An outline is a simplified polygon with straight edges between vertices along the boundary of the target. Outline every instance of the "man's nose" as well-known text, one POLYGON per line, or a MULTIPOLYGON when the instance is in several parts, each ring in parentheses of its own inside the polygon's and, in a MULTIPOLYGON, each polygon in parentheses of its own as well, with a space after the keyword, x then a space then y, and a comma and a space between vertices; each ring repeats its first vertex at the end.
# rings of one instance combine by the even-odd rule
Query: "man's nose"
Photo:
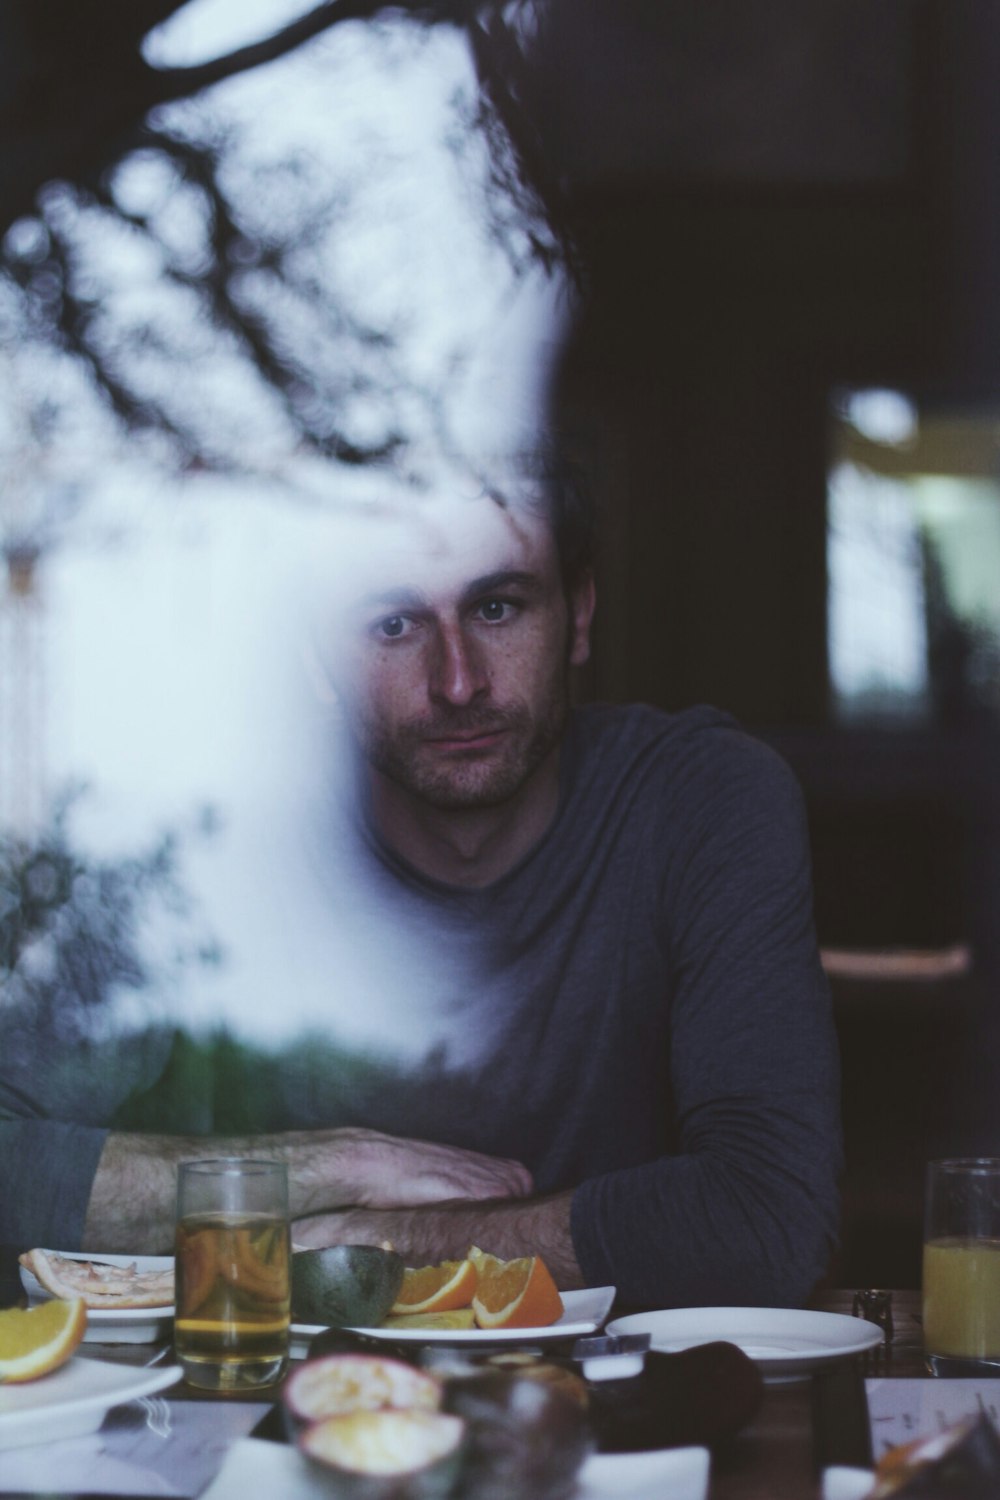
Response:
POLYGON ((470 702, 488 688, 488 675, 485 662, 478 645, 459 627, 446 627, 441 629, 430 674, 429 689, 432 698, 458 705, 470 702))

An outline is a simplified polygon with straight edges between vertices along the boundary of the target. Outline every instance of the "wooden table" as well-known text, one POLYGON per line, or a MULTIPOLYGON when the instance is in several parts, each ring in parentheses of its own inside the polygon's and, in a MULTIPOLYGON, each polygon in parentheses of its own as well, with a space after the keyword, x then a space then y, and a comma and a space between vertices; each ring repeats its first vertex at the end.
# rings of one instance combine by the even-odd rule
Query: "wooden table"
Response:
MULTIPOLYGON (((820 1470, 828 1463, 859 1463, 865 1460, 869 1440, 863 1379, 867 1375, 924 1376, 923 1367, 918 1293, 898 1290, 893 1293, 894 1337, 892 1343, 856 1360, 840 1362, 829 1369, 793 1382, 767 1385, 759 1414, 729 1445, 713 1453, 710 1500, 817 1500, 820 1470)), ((152 1351, 149 1346, 88 1346, 88 1354, 138 1364, 148 1363, 152 1351)), ((813 1306, 819 1310, 851 1313, 852 1293, 834 1292, 815 1300, 813 1306)), ((180 1384, 164 1393, 170 1400, 213 1400, 180 1384)), ((67 1495, 59 1500, 78 1500, 67 1495)))
MULTIPOLYGON (((873 1375, 913 1378, 925 1377, 918 1291, 892 1292, 893 1335, 892 1342, 868 1355, 836 1365, 801 1382, 768 1385, 759 1415, 734 1441, 729 1451, 714 1454, 711 1500, 816 1500, 821 1469, 830 1463, 865 1464, 870 1456, 864 1378, 873 1375)), ((853 1293, 839 1290, 823 1295, 812 1303, 817 1310, 851 1314, 853 1293)))

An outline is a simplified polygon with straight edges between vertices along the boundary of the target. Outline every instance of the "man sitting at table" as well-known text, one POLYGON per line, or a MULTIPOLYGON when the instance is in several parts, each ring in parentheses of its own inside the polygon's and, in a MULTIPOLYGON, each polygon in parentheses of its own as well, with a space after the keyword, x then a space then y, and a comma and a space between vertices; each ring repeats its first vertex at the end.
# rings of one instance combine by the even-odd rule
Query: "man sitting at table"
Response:
POLYGON ((336 1037, 335 998, 350 1000, 357 1022, 398 983, 397 1011, 427 1043, 405 1069, 371 1035, 361 1065, 338 1072, 315 1024, 309 1045, 228 1073, 176 1086, 177 1049, 131 1072, 117 1055, 109 1101, 82 1109, 53 1097, 55 1069, 27 1067, 23 1045, 0 1064, 3 1239, 118 1251, 163 1251, 171 1246, 176 1162, 200 1154, 279 1156, 289 1164, 296 1241, 306 1244, 392 1241, 412 1265, 461 1256, 472 1241, 502 1256, 541 1253, 563 1288, 613 1283, 631 1304, 797 1303, 825 1269, 837 1232, 837 1061, 828 1001, 814 939, 806 832, 799 792, 785 764, 721 713, 701 708, 670 715, 648 707, 570 706, 571 670, 586 660, 595 599, 590 520, 573 486, 556 472, 497 493, 410 502, 338 572, 326 663, 353 756, 351 782, 315 817, 317 844, 340 848, 369 877, 354 896, 339 882, 329 904, 344 940, 361 942, 371 994, 328 975, 327 1033, 336 1037), (406 973, 387 978, 395 949, 406 973))

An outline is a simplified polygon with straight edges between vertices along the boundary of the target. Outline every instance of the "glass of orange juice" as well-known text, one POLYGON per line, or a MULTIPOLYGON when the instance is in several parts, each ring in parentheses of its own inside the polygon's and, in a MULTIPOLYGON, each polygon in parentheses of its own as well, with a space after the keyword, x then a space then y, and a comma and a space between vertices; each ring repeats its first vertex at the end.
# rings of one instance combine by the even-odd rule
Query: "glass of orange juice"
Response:
POLYGON ((922 1284, 925 1361, 934 1375, 1000 1375, 1000 1158, 939 1159, 928 1164, 926 1189, 922 1284))
POLYGON ((236 1391, 272 1385, 284 1374, 288 1362, 290 1311, 290 1244, 286 1165, 271 1161, 223 1158, 181 1163, 178 1176, 178 1208, 175 1244, 175 1351, 188 1383, 207 1390, 236 1391))

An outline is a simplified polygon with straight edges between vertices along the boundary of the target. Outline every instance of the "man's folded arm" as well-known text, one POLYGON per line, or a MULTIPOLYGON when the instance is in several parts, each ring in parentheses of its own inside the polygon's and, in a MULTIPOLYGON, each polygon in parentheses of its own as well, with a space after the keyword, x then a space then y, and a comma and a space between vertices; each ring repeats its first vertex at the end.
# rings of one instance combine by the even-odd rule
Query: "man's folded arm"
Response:
POLYGON ((93 1180, 82 1236, 82 1249, 154 1253, 171 1249, 175 1214, 176 1170, 180 1161, 209 1156, 256 1156, 285 1162, 289 1168, 290 1210, 294 1217, 353 1204, 382 1207, 408 1203, 428 1203, 461 1196, 473 1200, 521 1196, 531 1191, 532 1177, 520 1163, 431 1142, 413 1141, 366 1129, 346 1128, 289 1132, 234 1138, 115 1133, 107 1135, 93 1180))
POLYGON ((387 1209, 351 1209, 302 1217, 294 1225, 294 1240, 305 1245, 391 1242, 412 1266, 463 1257, 471 1243, 505 1258, 533 1254, 542 1256, 561 1289, 614 1284, 622 1304, 649 1307, 728 1304, 801 1305, 825 1269, 836 1237, 836 1153, 821 1127, 817 1131, 812 1166, 803 1173, 792 1168, 779 1138, 772 1152, 756 1150, 763 1139, 759 1122, 746 1121, 726 1146, 724 1128, 714 1146, 688 1154, 665 1157, 586 1181, 575 1190, 513 1201, 455 1202, 387 1209))
POLYGON ((571 1229, 586 1284, 616 1284, 621 1303, 638 1307, 734 1305, 801 1306, 827 1268, 837 1237, 836 1159, 828 1143, 817 1139, 812 1168, 793 1167, 777 1145, 770 1161, 761 1160, 751 1148, 713 1150, 664 1158, 584 1182, 573 1196, 571 1229))

